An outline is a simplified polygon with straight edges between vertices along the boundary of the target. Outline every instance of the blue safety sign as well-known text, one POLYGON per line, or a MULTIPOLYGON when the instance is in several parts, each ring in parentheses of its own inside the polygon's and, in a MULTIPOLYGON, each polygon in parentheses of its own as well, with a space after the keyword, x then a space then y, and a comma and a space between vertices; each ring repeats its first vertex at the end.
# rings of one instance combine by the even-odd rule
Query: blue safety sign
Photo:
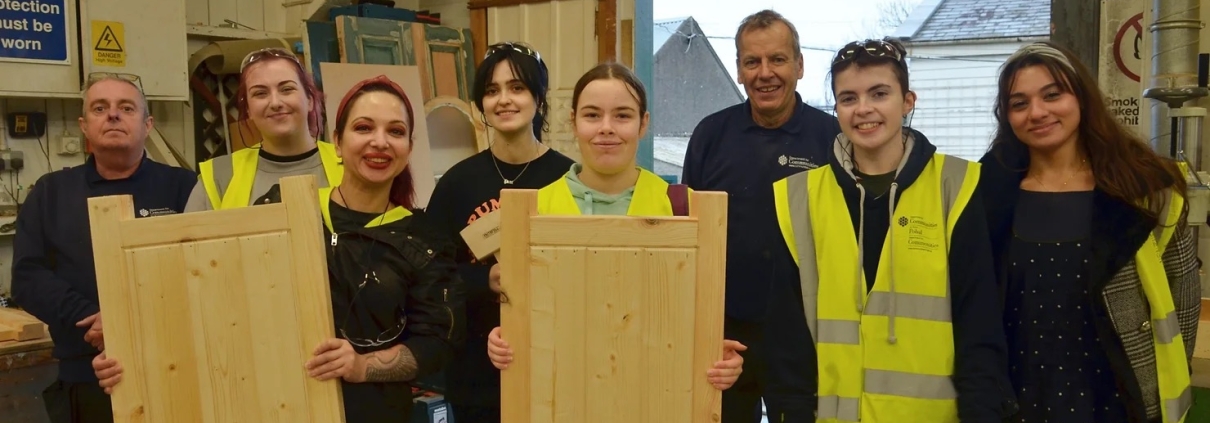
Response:
POLYGON ((0 0, 0 61, 69 64, 69 41, 68 11, 64 0, 0 0))

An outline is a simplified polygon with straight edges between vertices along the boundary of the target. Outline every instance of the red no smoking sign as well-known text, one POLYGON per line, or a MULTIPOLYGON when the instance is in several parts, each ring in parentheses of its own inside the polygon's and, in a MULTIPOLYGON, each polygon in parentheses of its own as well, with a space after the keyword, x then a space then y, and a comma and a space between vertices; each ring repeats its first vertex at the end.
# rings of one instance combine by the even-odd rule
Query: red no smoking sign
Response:
POLYGON ((1141 47, 1143 32, 1141 22, 1143 14, 1139 13, 1126 20, 1117 31, 1113 43, 1113 55, 1116 66, 1122 73, 1135 82, 1140 82, 1140 73, 1142 64, 1141 47))

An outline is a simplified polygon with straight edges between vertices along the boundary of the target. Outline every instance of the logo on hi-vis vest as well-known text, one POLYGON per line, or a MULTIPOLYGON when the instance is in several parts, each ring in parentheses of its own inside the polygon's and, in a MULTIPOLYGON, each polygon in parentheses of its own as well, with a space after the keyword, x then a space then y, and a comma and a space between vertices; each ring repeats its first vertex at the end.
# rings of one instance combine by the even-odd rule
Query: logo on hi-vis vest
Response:
POLYGON ((937 223, 927 220, 920 216, 901 216, 897 222, 900 227, 905 228, 907 235, 907 246, 909 250, 915 250, 931 253, 943 245, 943 227, 937 223))

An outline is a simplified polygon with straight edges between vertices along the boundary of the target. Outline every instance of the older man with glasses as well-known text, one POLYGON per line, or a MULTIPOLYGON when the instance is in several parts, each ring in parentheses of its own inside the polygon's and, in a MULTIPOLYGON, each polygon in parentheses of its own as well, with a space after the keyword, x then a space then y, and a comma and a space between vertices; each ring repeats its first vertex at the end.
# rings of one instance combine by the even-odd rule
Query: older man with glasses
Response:
POLYGON ((191 171, 154 162, 146 157, 145 141, 154 123, 135 74, 91 74, 84 89, 84 110, 78 124, 92 152, 83 165, 45 174, 35 183, 17 217, 12 268, 12 289, 15 302, 49 326, 54 345, 53 356, 60 362, 58 379, 44 391, 44 401, 52 422, 112 422, 111 402, 99 385, 90 363, 105 347, 91 244, 87 198, 114 195, 132 195, 138 217, 181 213, 198 176, 191 171))

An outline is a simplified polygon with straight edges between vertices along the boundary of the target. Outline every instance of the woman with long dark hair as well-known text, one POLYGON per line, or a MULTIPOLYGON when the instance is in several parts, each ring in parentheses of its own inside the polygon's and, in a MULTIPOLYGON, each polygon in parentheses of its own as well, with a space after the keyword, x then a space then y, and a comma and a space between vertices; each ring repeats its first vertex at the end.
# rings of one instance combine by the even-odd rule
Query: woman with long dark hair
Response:
POLYGON ((457 256, 459 271, 467 286, 467 342, 446 372, 447 387, 446 398, 451 404, 456 421, 492 423, 500 421, 499 372, 484 356, 488 331, 499 324, 499 297, 489 287, 492 280, 498 280, 499 272, 494 257, 481 261, 475 259, 459 234, 467 226, 499 208, 501 189, 538 189, 560 178, 573 163, 571 159, 542 143, 550 108, 548 98, 549 72, 539 53, 525 44, 509 42, 492 45, 476 71, 472 95, 488 129, 489 148, 454 165, 439 179, 427 207, 428 214, 441 223, 448 234, 460 244, 457 256))
POLYGON ((1145 142, 1111 116, 1093 75, 1068 50, 1047 41, 1024 46, 1006 61, 999 77, 995 114, 998 124, 995 140, 984 159, 981 181, 999 281, 1005 300, 1004 320, 1009 348, 1009 372, 1021 407, 1012 422, 1180 422, 1190 406, 1190 364, 1199 308, 1200 286, 1193 234, 1186 222, 1186 179, 1178 164, 1151 151, 1145 142))

